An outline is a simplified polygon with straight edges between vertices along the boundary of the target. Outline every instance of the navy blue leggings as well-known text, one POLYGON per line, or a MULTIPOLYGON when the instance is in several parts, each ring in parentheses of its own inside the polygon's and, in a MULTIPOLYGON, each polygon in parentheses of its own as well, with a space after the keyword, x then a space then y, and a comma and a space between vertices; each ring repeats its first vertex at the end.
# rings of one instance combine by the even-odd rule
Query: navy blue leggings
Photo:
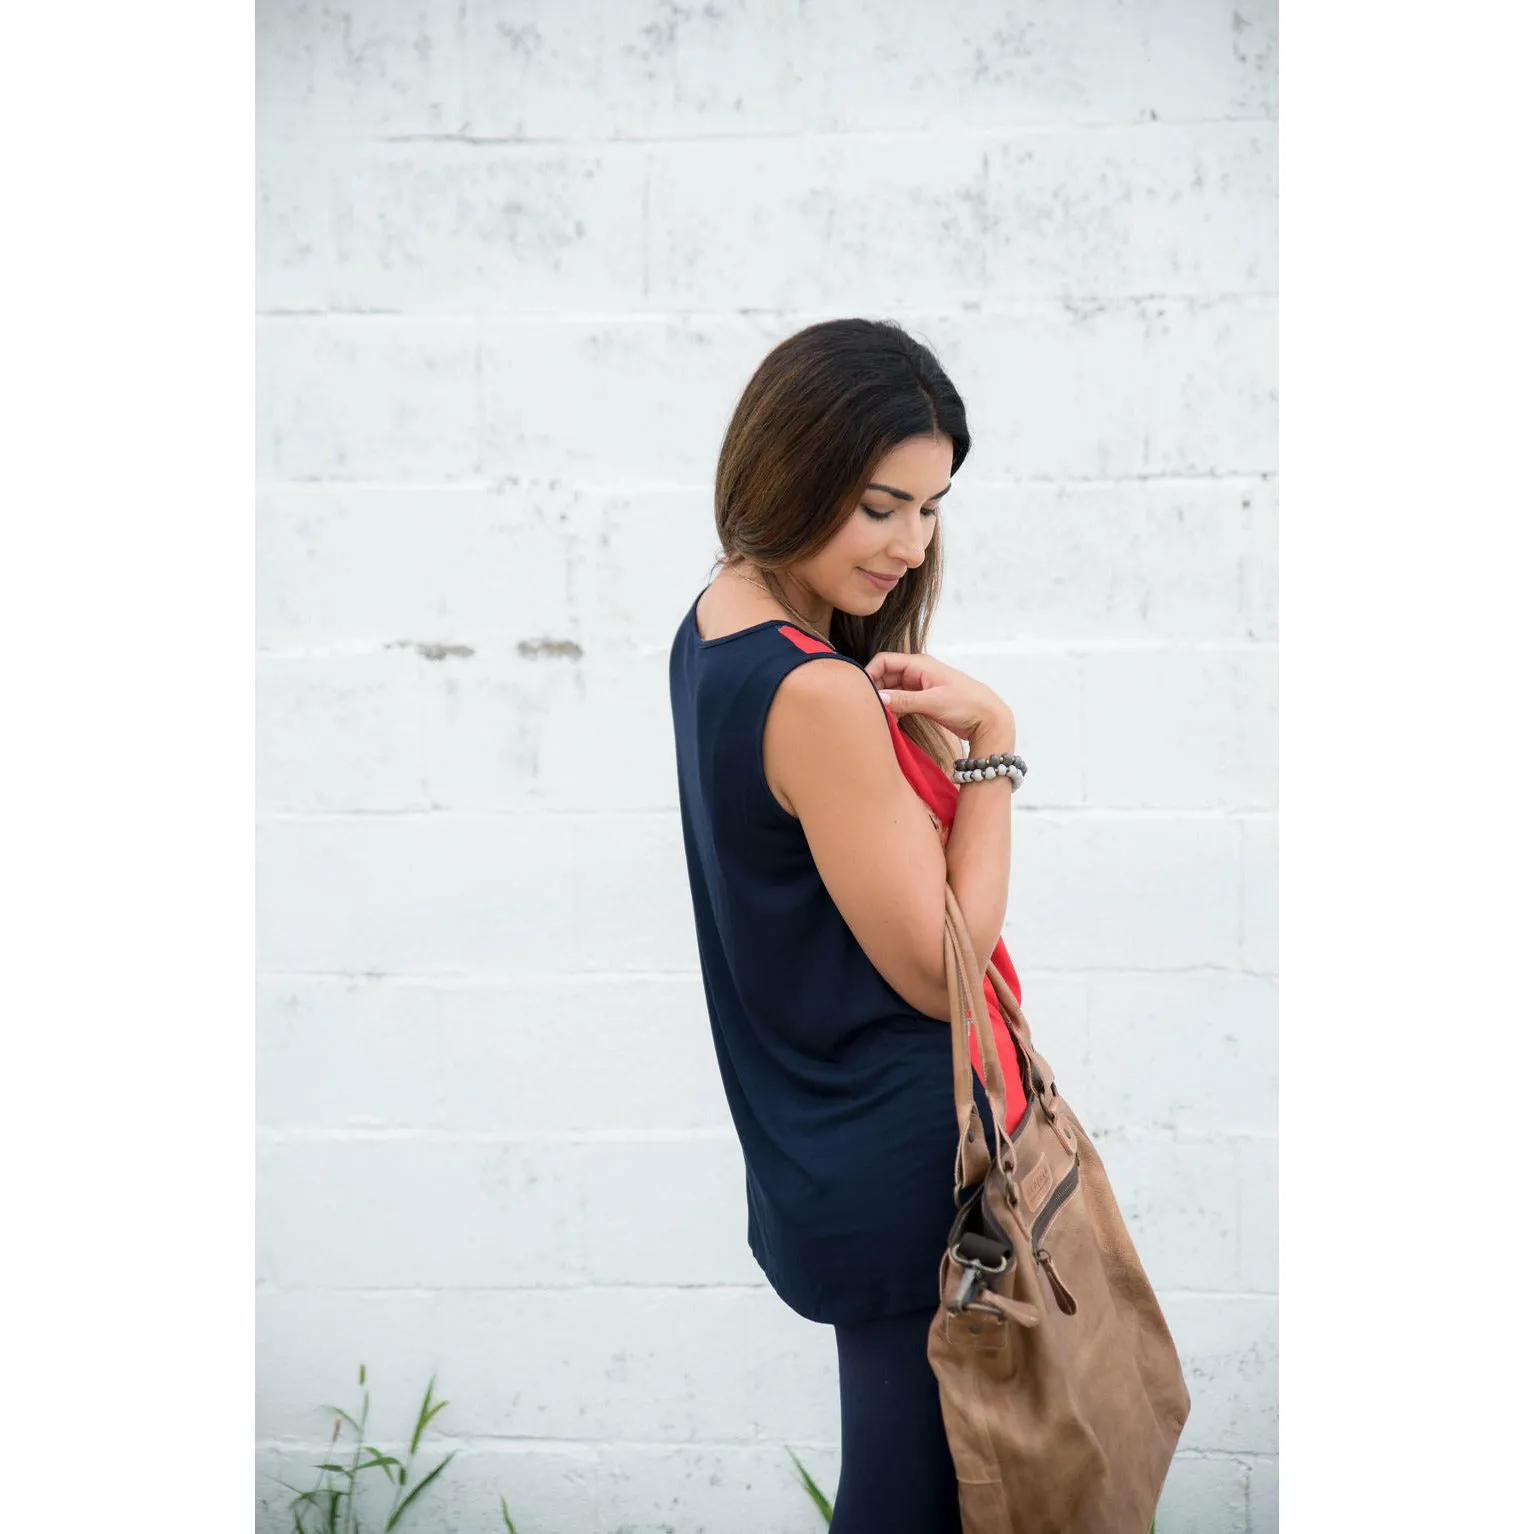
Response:
POLYGON ((836 1325, 841 1421, 841 1466, 829 1534, 962 1534, 956 1480, 941 1413, 937 1383, 925 1352, 934 1304, 921 1309, 853 1325, 836 1325))

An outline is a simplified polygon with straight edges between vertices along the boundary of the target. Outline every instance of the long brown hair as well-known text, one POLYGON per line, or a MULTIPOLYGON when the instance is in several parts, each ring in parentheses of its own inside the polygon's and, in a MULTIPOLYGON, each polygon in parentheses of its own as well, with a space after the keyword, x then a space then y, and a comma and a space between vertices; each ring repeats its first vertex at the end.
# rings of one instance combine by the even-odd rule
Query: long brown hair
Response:
MULTIPOLYGON (((953 441, 952 472, 956 473, 971 447, 963 401, 930 349, 893 322, 848 318, 814 323, 779 342, 758 365, 736 407, 722 441, 715 481, 715 519, 721 549, 714 570, 748 560, 762 571, 769 588, 788 607, 774 573, 817 554, 854 512, 881 458, 913 436, 944 433, 953 441)), ((921 565, 907 574, 876 613, 864 616, 834 609, 827 637, 837 650, 865 665, 879 651, 922 652, 942 582, 941 518, 921 565)), ((955 755, 940 727, 920 715, 907 714, 898 723, 904 734, 950 772, 955 755)))

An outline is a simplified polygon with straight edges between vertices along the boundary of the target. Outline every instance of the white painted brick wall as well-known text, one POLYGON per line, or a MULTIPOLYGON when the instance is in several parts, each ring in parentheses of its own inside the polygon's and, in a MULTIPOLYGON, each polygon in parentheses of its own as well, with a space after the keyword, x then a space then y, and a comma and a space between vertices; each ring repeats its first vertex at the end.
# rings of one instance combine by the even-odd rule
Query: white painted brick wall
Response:
POLYGON ((747 376, 777 338, 828 314, 894 315, 931 342, 966 397, 977 442, 945 515, 949 579, 932 643, 1008 697, 1033 769, 1018 802, 1007 938, 1041 1042, 1100 1143, 1184 1354, 1195 1406, 1157 1523, 1163 1534, 1268 1534, 1276 1525, 1276 8, 1271 0, 979 0, 972 5, 670 3, 666 0, 258 0, 258 1527, 286 1528, 271 1471, 300 1472, 367 1361, 379 1434, 399 1436, 431 1371, 451 1405, 431 1443, 462 1451, 434 1488, 429 1526, 492 1534, 504 1492, 522 1534, 803 1531, 821 1527, 785 1449, 834 1489, 838 1432, 834 1339, 776 1301, 747 1252, 741 1167, 707 1032, 677 816, 665 668, 668 641, 713 557, 710 478, 721 430, 747 376))

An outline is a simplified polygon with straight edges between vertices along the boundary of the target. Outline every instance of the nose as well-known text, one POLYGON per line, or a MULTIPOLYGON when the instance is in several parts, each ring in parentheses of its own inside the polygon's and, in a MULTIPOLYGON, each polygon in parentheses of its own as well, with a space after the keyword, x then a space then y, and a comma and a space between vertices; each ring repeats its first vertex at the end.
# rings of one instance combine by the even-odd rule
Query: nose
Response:
POLYGON ((926 542, 925 530, 920 524, 901 518, 897 532, 890 546, 891 555, 911 569, 917 568, 924 562, 926 542))

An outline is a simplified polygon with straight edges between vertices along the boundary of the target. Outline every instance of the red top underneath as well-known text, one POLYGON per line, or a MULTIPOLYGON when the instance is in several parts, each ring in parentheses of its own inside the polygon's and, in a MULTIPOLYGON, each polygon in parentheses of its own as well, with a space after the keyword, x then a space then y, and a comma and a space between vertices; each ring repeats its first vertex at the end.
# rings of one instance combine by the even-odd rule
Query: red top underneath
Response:
MULTIPOLYGON (((956 810, 960 787, 942 771, 939 765, 900 730, 897 716, 884 704, 893 746, 903 773, 939 823, 940 834, 945 844, 956 810)), ((1007 1131, 1011 1132, 1020 1120, 1027 1102, 1017 1051, 988 973, 982 975, 983 989, 1002 1070, 1005 1093, 1007 1131)), ((999 939, 990 957, 1015 998, 1021 999, 1018 980, 1003 942, 999 939)), ((831 648, 785 623, 778 631, 805 652, 835 653, 831 648)), ((982 1082, 985 1074, 978 1035, 969 1035, 971 1061, 982 1082)))

